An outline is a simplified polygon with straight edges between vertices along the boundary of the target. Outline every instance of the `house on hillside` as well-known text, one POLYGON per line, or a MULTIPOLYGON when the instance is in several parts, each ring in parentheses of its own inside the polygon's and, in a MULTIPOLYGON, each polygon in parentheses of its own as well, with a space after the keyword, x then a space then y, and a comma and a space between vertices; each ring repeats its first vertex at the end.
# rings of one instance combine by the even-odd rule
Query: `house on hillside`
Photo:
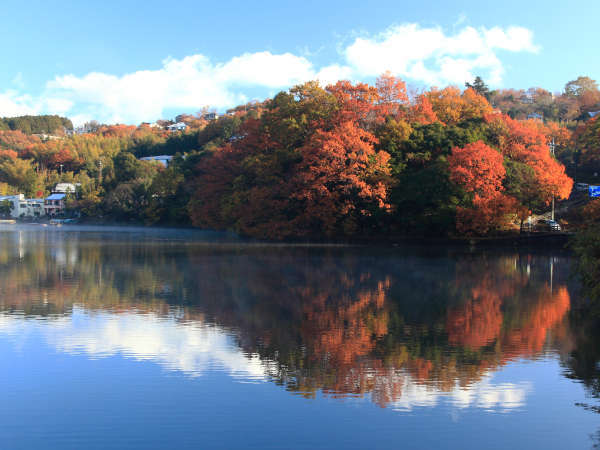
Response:
POLYGON ((44 199, 26 199, 25 201, 20 203, 20 217, 37 218, 41 217, 45 215, 44 199))
POLYGON ((53 193, 65 193, 63 194, 70 193, 76 193, 77 187, 80 184, 66 183, 58 183, 53 190, 53 193))
POLYGON ((12 218, 18 218, 19 216, 20 203, 25 201, 23 194, 16 194, 18 195, 0 196, 0 204, 4 204, 6 202, 10 205, 11 209, 8 215, 12 218))
POLYGON ((211 121, 218 119, 219 117, 218 113, 214 112, 209 112, 204 114, 203 113, 202 117, 204 120, 211 121))
POLYGON ((167 126, 168 131, 172 132, 183 131, 187 128, 187 125, 186 124, 182 122, 180 122, 170 125, 167 126))
POLYGON ((10 217, 15 219, 20 218, 33 218, 45 216, 44 199, 25 199, 23 194, 16 194, 18 195, 6 196, 0 196, 0 203, 8 201, 11 205, 10 217))
POLYGON ((139 160, 144 161, 157 161, 159 162, 166 167, 169 165, 171 160, 172 160, 173 156, 169 155, 160 155, 156 156, 152 156, 144 157, 139 158, 139 160))
POLYGON ((31 135, 34 136, 35 136, 39 138, 39 139, 43 141, 54 140, 59 140, 64 139, 64 137, 45 133, 43 133, 35 134, 35 133, 31 135))
POLYGON ((66 193, 54 193, 47 197, 44 201, 44 208, 46 216, 55 216, 63 214, 65 209, 66 203, 66 193))

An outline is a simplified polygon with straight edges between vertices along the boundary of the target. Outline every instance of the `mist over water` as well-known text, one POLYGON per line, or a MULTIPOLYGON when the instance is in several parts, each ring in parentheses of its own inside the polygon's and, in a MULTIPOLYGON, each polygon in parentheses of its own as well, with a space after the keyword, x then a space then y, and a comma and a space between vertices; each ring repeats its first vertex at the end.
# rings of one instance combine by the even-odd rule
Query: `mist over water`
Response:
POLYGON ((0 432, 8 448, 359 448, 377 448, 404 445, 410 448, 586 448, 592 446, 599 416, 593 412, 597 401, 598 344, 580 331, 586 327, 577 311, 582 299, 570 273, 571 257, 563 251, 476 251, 463 248, 303 246, 249 244, 223 234, 126 229, 6 227, 0 230, 0 381, 3 387, 0 432))

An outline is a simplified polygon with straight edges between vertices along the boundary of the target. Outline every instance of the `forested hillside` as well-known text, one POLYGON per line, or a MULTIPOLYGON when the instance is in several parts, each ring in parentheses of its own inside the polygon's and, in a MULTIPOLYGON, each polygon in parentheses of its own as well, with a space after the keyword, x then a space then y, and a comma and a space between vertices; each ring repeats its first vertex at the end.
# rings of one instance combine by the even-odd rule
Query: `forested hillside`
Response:
POLYGON ((73 130, 73 125, 71 120, 66 118, 55 115, 43 115, 39 116, 30 116, 8 117, 0 118, 0 130, 7 130, 20 131, 26 134, 46 134, 55 135, 53 134, 63 135, 65 130, 73 130))
POLYGON ((462 90, 456 87, 434 88, 409 95, 404 81, 384 73, 374 85, 344 81, 326 87, 314 82, 304 83, 267 100, 243 105, 211 121, 202 116, 184 115, 178 117, 189 126, 182 132, 170 132, 160 126, 94 125, 89 132, 46 141, 32 134, 47 133, 54 125, 69 128, 71 122, 54 116, 6 119, 0 129, 0 194, 23 193, 29 197, 46 195, 58 181, 80 183, 80 190, 68 205, 81 211, 84 216, 103 220, 177 224, 235 231, 245 235, 271 239, 381 237, 392 235, 487 235, 515 230, 531 214, 547 211, 553 197, 557 200, 569 198, 575 173, 592 173, 600 160, 600 137, 597 118, 590 114, 600 99, 595 81, 582 77, 566 85, 564 93, 549 97, 539 91, 490 91, 480 78, 462 90), (169 167, 137 159, 149 155, 174 155, 169 167), (543 117, 526 117, 544 110, 543 117), (555 157, 550 150, 549 143, 555 143, 555 157))

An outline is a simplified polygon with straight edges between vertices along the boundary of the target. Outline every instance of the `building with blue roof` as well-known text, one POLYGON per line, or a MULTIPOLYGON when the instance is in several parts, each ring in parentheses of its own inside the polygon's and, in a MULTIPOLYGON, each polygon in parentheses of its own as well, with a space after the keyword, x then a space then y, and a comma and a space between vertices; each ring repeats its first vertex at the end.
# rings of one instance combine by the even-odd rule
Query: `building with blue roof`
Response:
POLYGON ((54 216, 59 215, 64 213, 65 207, 66 194, 62 193, 54 193, 47 197, 44 201, 44 208, 46 215, 50 216, 54 216))

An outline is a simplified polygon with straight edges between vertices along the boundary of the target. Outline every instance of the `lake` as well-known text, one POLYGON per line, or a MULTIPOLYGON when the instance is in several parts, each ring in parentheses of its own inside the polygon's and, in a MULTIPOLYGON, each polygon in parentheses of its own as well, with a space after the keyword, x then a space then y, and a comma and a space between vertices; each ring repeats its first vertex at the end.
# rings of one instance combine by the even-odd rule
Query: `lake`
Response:
POLYGON ((600 345, 587 331, 570 256, 562 250, 477 250, 464 247, 389 247, 282 245, 246 242, 229 235, 188 231, 78 227, 4 226, 0 228, 0 436, 2 449, 361 448, 469 449, 588 448, 599 442, 600 345))

